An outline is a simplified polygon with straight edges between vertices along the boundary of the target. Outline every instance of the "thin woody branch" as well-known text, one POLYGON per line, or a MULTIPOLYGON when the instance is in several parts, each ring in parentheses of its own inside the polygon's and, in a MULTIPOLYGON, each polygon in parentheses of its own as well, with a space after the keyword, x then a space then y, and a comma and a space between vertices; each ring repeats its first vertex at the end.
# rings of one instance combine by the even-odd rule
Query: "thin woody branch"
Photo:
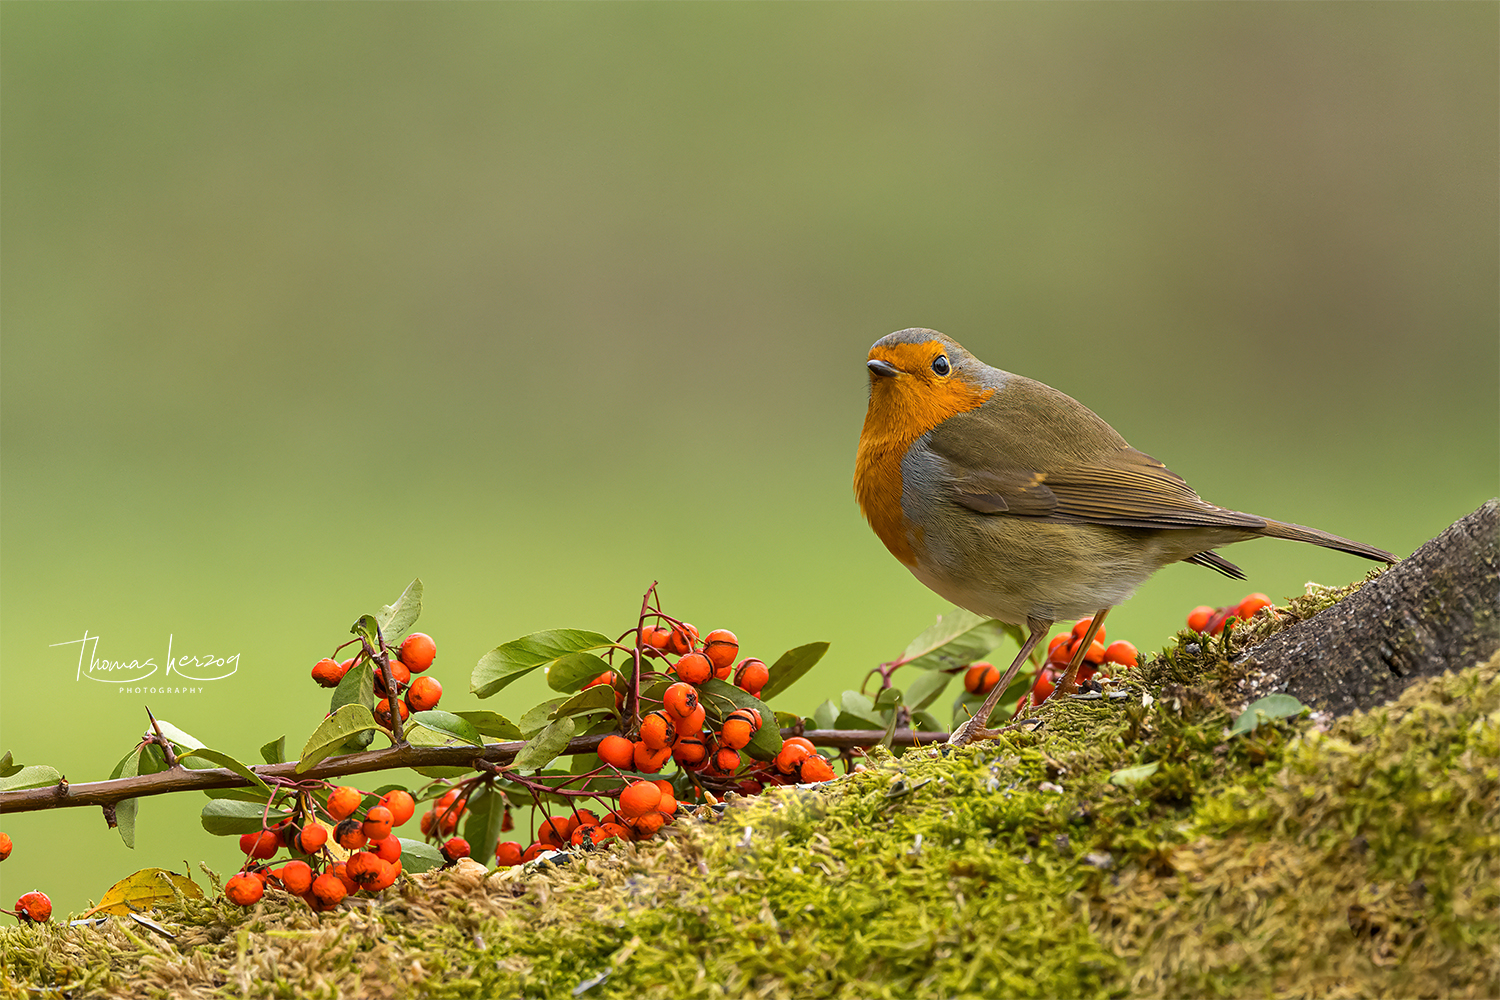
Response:
MULTIPOLYGON (((152 774, 112 780, 56 785, 0 793, 0 814, 79 806, 104 806, 107 811, 123 800, 186 791, 249 787, 250 781, 225 768, 189 769, 180 766, 152 774)), ((296 770, 297 762, 255 766, 251 769, 269 783, 331 778, 386 769, 439 766, 475 767, 482 761, 498 765, 508 764, 525 744, 522 740, 485 745, 482 749, 469 745, 437 747, 395 747, 327 758, 302 773, 296 770)), ((800 735, 817 745, 841 748, 867 747, 882 742, 883 730, 810 730, 799 733, 791 728, 782 730, 783 736, 800 735)), ((899 747, 946 742, 949 733, 896 730, 891 743, 899 747)), ((577 737, 567 744, 560 756, 595 752, 603 735, 577 737)))

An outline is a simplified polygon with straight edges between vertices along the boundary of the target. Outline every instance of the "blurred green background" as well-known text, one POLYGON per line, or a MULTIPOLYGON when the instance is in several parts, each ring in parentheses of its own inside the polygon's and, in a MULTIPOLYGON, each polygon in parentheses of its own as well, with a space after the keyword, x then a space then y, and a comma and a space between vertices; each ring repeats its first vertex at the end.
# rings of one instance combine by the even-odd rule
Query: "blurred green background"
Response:
MULTIPOLYGON (((907 325, 943 329, 991 364, 1038 378, 1082 399, 1216 503, 1321 527, 1406 554, 1497 491, 1497 6, 1492 4, 547 4, 9 4, 0 5, 3 333, 0 373, 0 741, 22 761, 57 765, 73 782, 104 778, 154 712, 242 759, 283 732, 299 747, 327 705, 307 674, 355 620, 421 576, 447 709, 477 708, 466 677, 483 651, 526 632, 562 625, 623 631, 655 579, 669 609, 704 628, 729 627, 766 660, 794 644, 830 639, 828 660, 780 700, 805 713, 896 653, 945 606, 892 560, 861 520, 850 485, 871 341, 907 325), (138 695, 75 679, 76 645, 86 629, 107 659, 240 653, 240 672, 195 694, 138 695)), ((0 903, 41 887, 67 912, 144 865, 236 867, 235 848, 198 828, 199 795, 146 800, 133 853, 88 809, 5 816, 17 853, 0 870, 0 903)), ((1238 584, 1196 567, 1170 566, 1110 618, 1110 634, 1158 649, 1196 605, 1359 578, 1367 563, 1307 546, 1261 541, 1229 552, 1250 577, 1238 584)), ((483 704, 514 716, 543 696, 539 679, 483 704)))

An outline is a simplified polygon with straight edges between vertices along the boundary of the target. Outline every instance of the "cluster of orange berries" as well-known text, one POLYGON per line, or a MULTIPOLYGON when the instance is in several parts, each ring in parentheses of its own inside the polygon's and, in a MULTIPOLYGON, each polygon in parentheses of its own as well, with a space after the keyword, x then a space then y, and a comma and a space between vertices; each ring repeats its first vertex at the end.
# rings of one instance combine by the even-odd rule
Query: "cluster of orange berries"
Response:
POLYGON ((1240 621, 1249 621, 1263 608, 1275 605, 1265 593, 1252 593, 1244 598, 1237 606, 1224 607, 1198 606, 1188 615, 1187 624, 1190 629, 1197 632, 1218 635, 1226 628, 1231 628, 1240 621))
MULTIPOLYGON (((225 894, 233 903, 248 907, 260 901, 267 885, 274 883, 294 895, 301 896, 316 912, 334 908, 348 895, 361 891, 375 893, 391 886, 402 873, 402 844, 392 831, 412 818, 416 803, 409 792, 398 788, 386 793, 357 819, 365 795, 351 786, 339 786, 329 794, 323 810, 334 829, 306 814, 290 817, 270 827, 241 835, 240 847, 247 857, 246 867, 226 882, 225 894), (299 856, 274 869, 267 864, 284 846, 299 856), (330 840, 350 853, 345 861, 336 861, 327 847, 330 840)), ((468 855, 467 843, 449 861, 468 855)))
MULTIPOLYGON (((1017 711, 1023 710, 1029 698, 1032 706, 1038 706, 1051 695, 1088 631, 1093 618, 1079 620, 1069 631, 1054 637, 1049 644, 1046 660, 1035 676, 1031 689, 1018 702, 1017 711)), ((1114 664, 1127 669, 1138 666, 1138 648, 1124 639, 1105 646, 1106 631, 1102 624, 1084 654, 1077 677, 1078 684, 1088 681, 1101 671, 1108 675, 1114 664)), ((1000 678, 1000 671, 988 661, 979 661, 968 667, 964 679, 965 690, 974 695, 984 695, 991 691, 1000 678)))
MULTIPOLYGON (((48 896, 40 891, 32 891, 23 894, 18 900, 12 914, 25 923, 39 923, 49 920, 52 912, 52 905, 48 896)), ((0 833, 0 862, 8 859, 13 849, 13 842, 8 834, 0 833)))
MULTIPOLYGON (((639 647, 647 655, 659 657, 677 656, 667 675, 678 678, 661 693, 661 708, 647 713, 641 720, 634 738, 618 733, 605 736, 597 749, 601 761, 620 770, 658 773, 671 759, 682 769, 710 782, 716 787, 756 794, 767 784, 821 781, 833 778, 832 766, 804 738, 806 753, 784 748, 776 761, 748 761, 744 751, 765 723, 759 708, 739 707, 723 715, 716 728, 711 726, 701 687, 711 679, 729 682, 757 699, 770 678, 768 666, 760 658, 748 657, 737 661, 740 646, 734 632, 720 628, 700 637, 694 625, 679 622, 670 628, 644 626, 639 630, 639 647)), ((591 684, 616 683, 612 671, 597 677, 591 684)))
MULTIPOLYGON (((403 640, 397 655, 390 658, 389 663, 398 698, 393 701, 403 723, 411 713, 434 709, 441 698, 442 687, 435 677, 426 676, 413 679, 413 675, 426 671, 435 659, 436 647, 431 637, 423 633, 412 633, 403 640)), ((318 661, 312 669, 312 679, 322 686, 334 689, 360 660, 368 657, 362 652, 341 662, 329 657, 318 661)), ((387 695, 384 672, 376 664, 374 671, 375 694, 378 698, 372 711, 377 721, 387 729, 391 728, 392 698, 387 695)))
POLYGON ((503 841, 497 844, 495 854, 498 865, 512 866, 531 861, 546 851, 562 850, 569 846, 586 847, 599 846, 612 839, 623 841, 648 839, 673 820, 678 810, 676 793, 671 783, 665 779, 632 781, 621 790, 617 807, 602 817, 587 809, 575 809, 565 815, 543 816, 533 843, 526 847, 515 841, 503 841))

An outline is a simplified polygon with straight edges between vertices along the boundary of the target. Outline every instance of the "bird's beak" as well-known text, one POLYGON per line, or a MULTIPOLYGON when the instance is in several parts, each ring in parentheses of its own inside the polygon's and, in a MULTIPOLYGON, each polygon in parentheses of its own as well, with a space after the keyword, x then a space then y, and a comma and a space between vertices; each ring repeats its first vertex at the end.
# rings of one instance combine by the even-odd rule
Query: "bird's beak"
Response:
POLYGON ((872 359, 867 362, 867 368, 874 374, 885 377, 890 377, 899 374, 900 370, 886 361, 878 359, 872 359))

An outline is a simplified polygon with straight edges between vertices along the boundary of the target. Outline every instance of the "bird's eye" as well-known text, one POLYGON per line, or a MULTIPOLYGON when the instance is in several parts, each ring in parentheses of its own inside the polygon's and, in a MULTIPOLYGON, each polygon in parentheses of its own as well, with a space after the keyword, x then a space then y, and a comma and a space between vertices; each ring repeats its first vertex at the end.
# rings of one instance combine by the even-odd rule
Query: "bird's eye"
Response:
POLYGON ((940 355, 931 363, 931 368, 938 376, 945 376, 949 374, 950 370, 950 364, 946 356, 940 355))

